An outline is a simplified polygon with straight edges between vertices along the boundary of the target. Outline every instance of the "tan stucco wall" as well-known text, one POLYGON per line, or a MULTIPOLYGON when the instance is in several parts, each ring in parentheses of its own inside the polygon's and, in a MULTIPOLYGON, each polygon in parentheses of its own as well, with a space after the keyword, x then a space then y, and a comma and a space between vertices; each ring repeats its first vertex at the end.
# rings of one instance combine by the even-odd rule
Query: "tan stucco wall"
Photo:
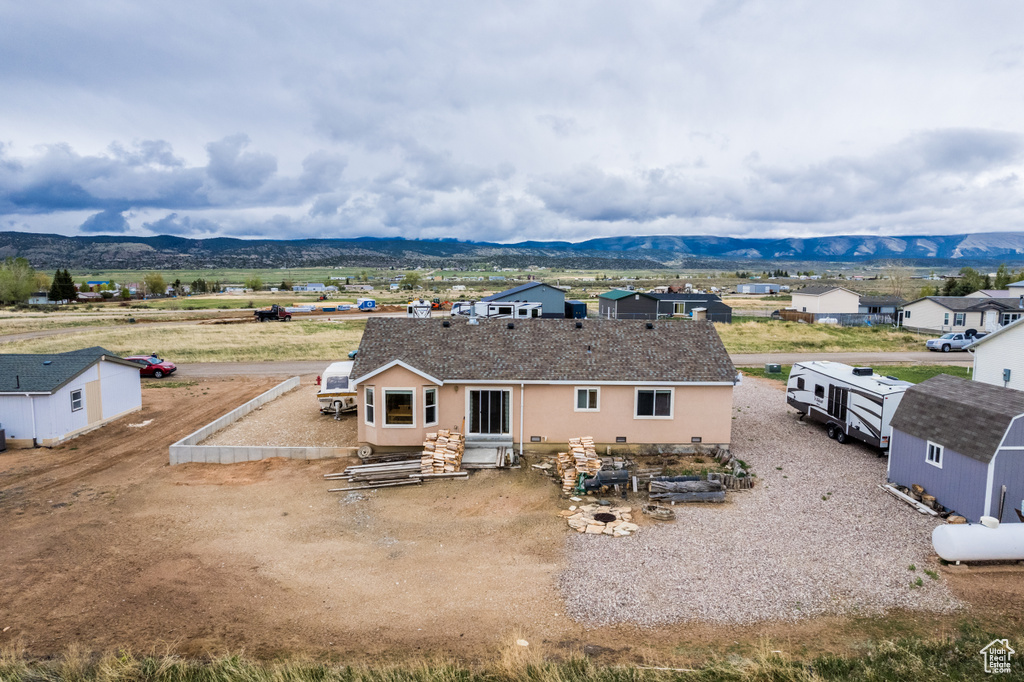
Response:
POLYGON ((635 386, 603 386, 594 384, 526 385, 522 393, 519 385, 469 385, 447 384, 438 388, 438 425, 423 425, 423 388, 433 386, 418 375, 403 368, 395 367, 359 385, 358 440, 382 448, 419 446, 426 433, 441 427, 466 432, 467 400, 468 390, 485 388, 510 390, 510 439, 519 444, 521 429, 523 439, 529 448, 531 435, 547 439, 541 443, 564 443, 571 437, 590 435, 600 444, 615 444, 616 437, 625 436, 628 444, 677 444, 690 446, 692 437, 700 437, 703 445, 731 443, 732 386, 673 386, 673 417, 669 419, 635 419, 635 386), (415 428, 383 426, 383 388, 414 388, 416 423, 415 428), (594 386, 599 389, 599 412, 574 411, 576 387, 594 386), (364 388, 375 387, 377 420, 373 427, 365 423, 364 388), (519 422, 522 399, 524 418, 519 422))

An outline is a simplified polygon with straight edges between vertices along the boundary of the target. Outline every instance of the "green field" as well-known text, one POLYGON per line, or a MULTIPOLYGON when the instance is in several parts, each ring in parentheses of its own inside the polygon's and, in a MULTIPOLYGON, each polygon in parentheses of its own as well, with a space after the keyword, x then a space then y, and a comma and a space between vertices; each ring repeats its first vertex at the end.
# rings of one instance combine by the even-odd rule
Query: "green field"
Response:
POLYGON ((812 325, 759 318, 758 320, 741 321, 730 324, 718 323, 716 327, 729 353, 835 352, 859 351, 864 352, 924 351, 924 337, 908 332, 887 327, 841 327, 837 325, 817 324, 812 325))
MULTIPOLYGON (((945 374, 970 379, 971 367, 944 365, 903 365, 876 365, 874 368, 877 374, 894 377, 901 380, 913 383, 920 383, 939 374, 945 374)), ((745 375, 771 379, 786 383, 792 365, 781 365, 782 371, 778 373, 768 374, 763 367, 743 367, 739 370, 745 375)))

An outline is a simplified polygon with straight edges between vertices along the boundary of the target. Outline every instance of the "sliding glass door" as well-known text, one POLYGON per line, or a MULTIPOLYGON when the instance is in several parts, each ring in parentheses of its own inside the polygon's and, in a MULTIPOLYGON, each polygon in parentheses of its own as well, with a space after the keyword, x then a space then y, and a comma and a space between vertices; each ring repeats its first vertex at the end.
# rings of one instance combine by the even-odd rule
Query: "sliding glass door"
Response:
POLYGON ((473 434, 496 434, 501 435, 510 433, 510 404, 511 390, 469 390, 469 398, 468 433, 473 434))

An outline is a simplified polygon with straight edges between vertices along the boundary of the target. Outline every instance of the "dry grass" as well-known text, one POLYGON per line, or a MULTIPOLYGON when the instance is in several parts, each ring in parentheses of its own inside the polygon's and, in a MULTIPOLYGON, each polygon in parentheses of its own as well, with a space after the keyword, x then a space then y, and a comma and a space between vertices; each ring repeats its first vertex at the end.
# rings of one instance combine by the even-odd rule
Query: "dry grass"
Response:
POLYGON ((48 353, 69 351, 91 346, 101 346, 121 356, 155 352, 175 363, 191 362, 309 360, 344 357, 349 351, 357 349, 366 321, 349 321, 337 323, 312 321, 294 321, 290 323, 210 325, 158 328, 148 328, 144 325, 126 325, 123 329, 85 330, 60 336, 12 342, 3 346, 4 353, 48 353))
POLYGON ((804 352, 846 352, 850 351, 875 352, 923 351, 925 337, 889 327, 842 327, 824 324, 805 324, 771 320, 742 322, 730 324, 718 323, 716 327, 729 353, 804 352))

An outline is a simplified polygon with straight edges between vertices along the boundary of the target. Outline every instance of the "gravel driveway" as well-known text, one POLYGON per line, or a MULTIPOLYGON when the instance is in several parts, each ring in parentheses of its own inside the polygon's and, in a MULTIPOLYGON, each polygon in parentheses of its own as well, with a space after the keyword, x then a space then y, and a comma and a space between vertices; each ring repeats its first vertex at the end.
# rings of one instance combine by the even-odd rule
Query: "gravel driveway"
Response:
POLYGON ((594 625, 629 622, 649 626, 692 620, 737 624, 768 620, 792 620, 824 614, 874 614, 893 608, 951 612, 961 607, 940 579, 932 580, 923 569, 936 570, 930 541, 931 529, 941 521, 921 515, 877 488, 885 482, 886 460, 860 444, 841 445, 827 438, 820 426, 798 422, 795 412, 786 405, 781 383, 748 378, 735 391, 733 453, 750 464, 759 478, 755 490, 730 493, 727 505, 677 506, 675 523, 646 527, 633 537, 613 538, 572 534, 568 541, 568 565, 559 582, 569 616, 594 625), (919 587, 911 586, 919 577, 924 583, 919 587))

